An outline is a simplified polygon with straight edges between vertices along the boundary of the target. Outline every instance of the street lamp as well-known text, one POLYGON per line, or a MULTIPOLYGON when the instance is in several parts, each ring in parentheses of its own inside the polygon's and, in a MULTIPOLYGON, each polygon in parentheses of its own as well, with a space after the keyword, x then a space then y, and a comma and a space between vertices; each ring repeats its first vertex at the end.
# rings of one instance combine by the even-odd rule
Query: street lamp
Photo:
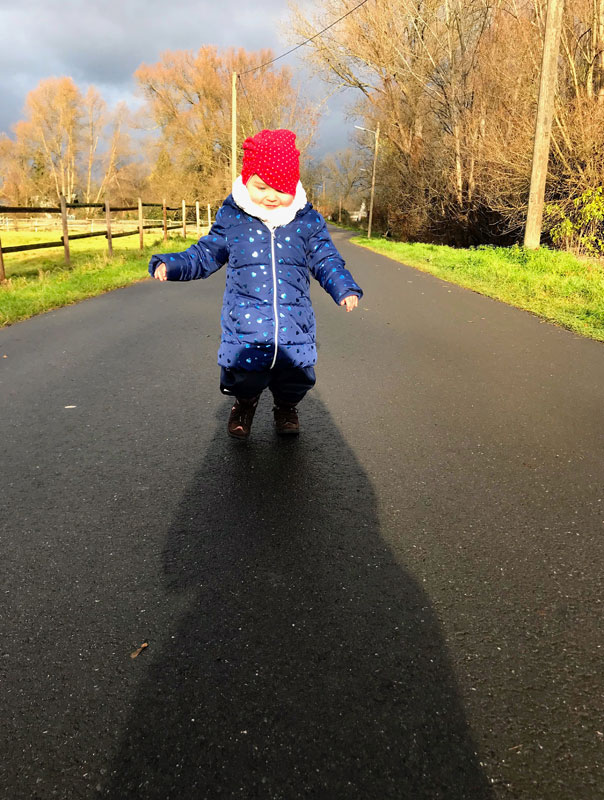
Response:
POLYGON ((376 164, 377 160, 380 125, 378 121, 376 131, 355 125, 355 128, 374 134, 375 138, 375 144, 373 165, 372 178, 370 201, 370 205, 368 225, 368 238, 371 238, 372 219, 373 211, 374 192, 375 182, 376 164))

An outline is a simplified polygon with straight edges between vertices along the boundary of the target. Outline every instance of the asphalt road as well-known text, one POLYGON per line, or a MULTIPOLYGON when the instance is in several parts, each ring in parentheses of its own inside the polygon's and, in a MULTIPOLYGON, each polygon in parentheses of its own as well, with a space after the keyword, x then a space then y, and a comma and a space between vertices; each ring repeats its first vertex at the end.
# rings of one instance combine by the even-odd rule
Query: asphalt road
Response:
POLYGON ((0 796, 8 800, 60 798, 340 798, 420 800, 585 800, 604 797, 603 609, 604 513, 602 406, 604 348, 516 310, 350 245, 344 232, 333 236, 366 294, 357 313, 345 314, 316 284, 313 288, 320 343, 317 386, 301 406, 302 436, 285 442, 272 434, 269 398, 263 396, 250 442, 235 442, 224 434, 229 402, 218 393, 217 347, 223 275, 186 285, 146 282, 0 330, 1 453, 0 796), (136 659, 129 657, 145 640, 150 644, 136 659))

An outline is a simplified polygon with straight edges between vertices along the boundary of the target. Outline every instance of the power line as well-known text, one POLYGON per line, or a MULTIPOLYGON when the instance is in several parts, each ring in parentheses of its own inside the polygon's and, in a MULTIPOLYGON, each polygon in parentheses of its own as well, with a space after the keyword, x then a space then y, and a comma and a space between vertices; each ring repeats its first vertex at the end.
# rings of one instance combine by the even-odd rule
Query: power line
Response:
POLYGON ((244 85, 241 79, 241 75, 238 75, 239 83, 240 84, 245 96, 250 112, 253 121, 253 112, 249 98, 249 97, 246 90, 244 85))
POLYGON ((241 75, 245 75, 269 65, 292 53, 306 44, 312 41, 334 26, 343 19, 351 14, 366 3, 369 1, 367 0, 363 0, 345 14, 336 20, 313 36, 304 41, 298 45, 277 57, 265 63, 241 73, 241 75))

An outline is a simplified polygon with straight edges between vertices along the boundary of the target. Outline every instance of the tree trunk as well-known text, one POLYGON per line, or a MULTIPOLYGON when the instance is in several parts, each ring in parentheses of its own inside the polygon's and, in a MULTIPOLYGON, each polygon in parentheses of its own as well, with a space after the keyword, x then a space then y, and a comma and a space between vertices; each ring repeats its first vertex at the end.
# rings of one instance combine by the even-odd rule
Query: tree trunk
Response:
POLYGON ((595 88, 599 103, 604 99, 604 0, 597 0, 596 17, 594 21, 596 29, 596 48, 594 56, 596 64, 595 73, 595 88))
POLYGON ((91 176, 95 151, 98 144, 98 136, 94 142, 91 135, 91 140, 90 144, 87 171, 86 203, 90 203, 91 183, 91 176))
POLYGON ((461 142, 460 127, 457 121, 453 125, 453 130, 455 153, 455 176, 456 196, 458 204, 460 208, 463 206, 463 173, 461 147, 461 142))
POLYGON ((448 102, 449 112, 454 143, 455 165, 455 193, 459 207, 463 207, 463 173, 461 143, 461 136, 459 120, 459 112, 457 104, 458 82, 457 58, 453 44, 453 33, 455 25, 455 20, 451 14, 449 0, 445 0, 445 8, 447 35, 448 55, 450 70, 450 92, 448 102))

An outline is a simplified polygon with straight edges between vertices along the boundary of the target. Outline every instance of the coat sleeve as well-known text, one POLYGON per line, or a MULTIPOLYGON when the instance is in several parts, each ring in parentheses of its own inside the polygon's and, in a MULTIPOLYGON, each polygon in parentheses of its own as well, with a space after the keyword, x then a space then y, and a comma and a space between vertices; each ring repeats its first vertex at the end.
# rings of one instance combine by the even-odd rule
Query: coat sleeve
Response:
POLYGON ((343 298, 352 294, 362 297, 364 293, 353 278, 351 274, 345 267, 345 262, 331 240, 325 221, 322 217, 320 223, 309 239, 307 255, 309 268, 312 274, 338 305, 343 298))
POLYGON ((162 263, 166 264, 168 281, 185 281, 206 278, 219 269, 228 261, 229 257, 228 243, 225 228, 222 220, 223 212, 221 208, 208 234, 186 250, 179 252, 153 255, 149 263, 149 273, 153 276, 157 267, 162 263))

